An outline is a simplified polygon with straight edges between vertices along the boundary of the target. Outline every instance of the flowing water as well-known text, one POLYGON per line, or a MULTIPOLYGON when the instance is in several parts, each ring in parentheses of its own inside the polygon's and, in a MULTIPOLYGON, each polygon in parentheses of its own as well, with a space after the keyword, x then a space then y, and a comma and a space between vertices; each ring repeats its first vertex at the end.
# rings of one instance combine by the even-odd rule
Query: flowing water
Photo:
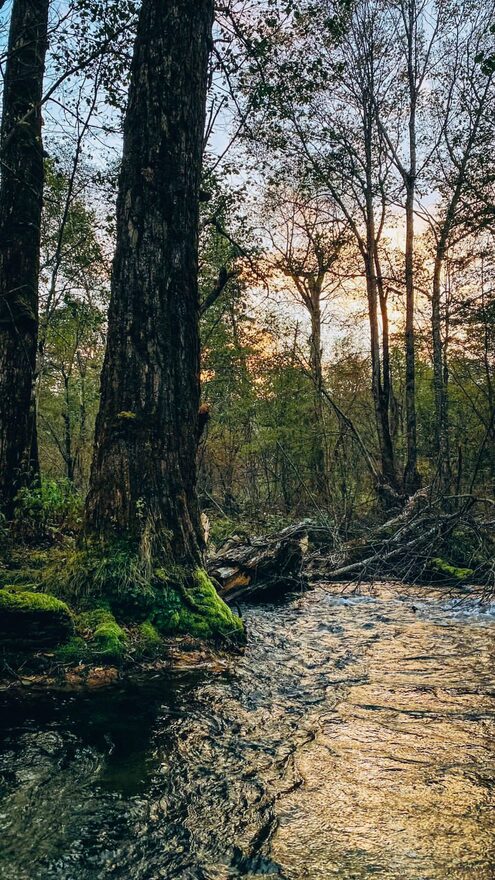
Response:
POLYGON ((77 695, 3 702, 0 728, 0 877, 4 880, 159 880, 229 880, 260 877, 313 880, 337 877, 343 880, 493 880, 495 874, 494 784, 495 780, 495 615, 478 602, 425 590, 382 585, 352 593, 341 588, 318 589, 301 597, 244 610, 250 636, 246 653, 221 669, 180 672, 144 685, 77 695))

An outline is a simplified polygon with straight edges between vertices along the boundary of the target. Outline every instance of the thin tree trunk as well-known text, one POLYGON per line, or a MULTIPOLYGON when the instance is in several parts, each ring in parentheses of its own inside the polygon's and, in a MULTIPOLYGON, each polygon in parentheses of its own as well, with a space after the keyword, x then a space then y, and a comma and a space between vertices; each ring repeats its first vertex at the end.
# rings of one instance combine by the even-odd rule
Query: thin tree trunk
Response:
POLYGON ((312 445, 313 451, 313 465, 315 473, 317 490, 322 493, 326 503, 330 502, 330 489, 328 481, 327 460, 325 445, 325 427, 322 402, 323 376, 322 363, 321 324, 321 281, 314 277, 310 283, 311 305, 310 312, 311 326, 310 349, 310 365, 314 384, 315 432, 312 445))
POLYGON ((441 330, 441 275, 445 257, 446 245, 443 234, 437 244, 434 266, 432 290, 432 311, 431 315, 432 329, 433 359, 433 379, 436 419, 437 471, 440 490, 446 494, 449 490, 452 477, 450 457, 448 415, 448 403, 446 381, 446 360, 441 330))
POLYGON ((134 540, 145 556, 162 557, 184 565, 201 564, 203 540, 196 489, 196 456, 199 397, 199 303, 197 283, 197 248, 198 210, 207 81, 207 66, 213 16, 213 0, 143 0, 132 66, 130 92, 124 132, 124 150, 117 210, 117 244, 113 271, 107 347, 102 377, 100 410, 97 422, 95 448, 86 513, 86 529, 95 538, 134 540))
POLYGON ((68 375, 63 374, 64 387, 65 409, 63 414, 64 428, 64 440, 66 471, 66 475, 69 482, 74 483, 74 463, 71 420, 70 413, 70 379, 68 375))
POLYGON ((387 297, 384 290, 379 257, 377 251, 377 247, 375 242, 374 251, 374 261, 376 269, 376 284, 380 309, 382 329, 382 379, 380 395, 380 417, 382 428, 382 467, 386 481, 397 493, 400 488, 397 472, 394 447, 390 422, 390 414, 392 395, 392 389, 388 308, 387 297))
POLYGON ((405 397, 406 419, 406 462, 404 474, 404 487, 406 494, 413 495, 422 484, 417 468, 416 380, 415 363, 415 331, 414 327, 415 307, 414 264, 414 206, 416 187, 417 164, 416 147, 416 109, 417 99, 415 30, 417 10, 415 0, 408 0, 405 15, 407 19, 407 69, 410 101, 408 130, 409 134, 409 170, 403 175, 406 192, 405 286, 406 290, 405 351, 405 397))
POLYGON ((367 224, 367 248, 365 260, 368 303, 368 313, 370 329, 372 380, 372 389, 381 463, 381 474, 383 486, 389 486, 395 493, 399 488, 396 474, 394 453, 390 430, 388 400, 383 390, 378 317, 378 290, 374 255, 375 247, 373 221, 369 218, 367 224))
POLYGON ((40 249, 40 232, 44 175, 41 133, 42 120, 40 107, 46 54, 49 0, 14 0, 12 11, 4 87, 1 140, 0 229, 0 506, 7 517, 12 518, 16 492, 39 472, 33 383, 35 375, 38 326, 38 284, 40 249))
POLYGON ((406 228, 405 261, 406 311, 405 334, 405 393, 406 415, 406 463, 404 475, 404 487, 407 494, 412 495, 421 486, 421 479, 417 469, 417 434, 416 411, 415 344, 414 317, 415 313, 414 268, 414 183, 415 173, 413 169, 406 193, 406 228))

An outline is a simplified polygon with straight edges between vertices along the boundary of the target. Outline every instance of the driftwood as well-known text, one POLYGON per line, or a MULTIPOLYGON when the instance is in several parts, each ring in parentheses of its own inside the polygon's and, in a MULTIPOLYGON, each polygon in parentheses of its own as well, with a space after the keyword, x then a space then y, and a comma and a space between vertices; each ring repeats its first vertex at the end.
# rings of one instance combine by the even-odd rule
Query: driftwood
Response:
POLYGON ((401 513, 357 540, 349 542, 329 553, 315 550, 307 557, 306 570, 311 578, 331 580, 370 580, 389 577, 407 582, 436 579, 446 581, 471 580, 490 588, 494 586, 493 556, 495 545, 493 530, 486 528, 482 518, 474 513, 477 505, 487 503, 485 499, 478 499, 473 496, 453 497, 449 499, 431 499, 426 490, 421 490, 410 499, 401 513))
POLYGON ((287 592, 300 591, 308 585, 303 570, 303 561, 307 544, 306 529, 302 526, 294 526, 273 537, 262 537, 249 540, 233 537, 221 547, 207 565, 209 574, 216 583, 219 594, 227 601, 255 597, 280 595, 287 592))
POLYGON ((248 542, 239 538, 232 539, 219 550, 208 566, 209 572, 217 582, 220 594, 228 600, 299 590, 310 581, 353 581, 392 578, 406 582, 438 580, 456 582, 463 580, 484 585, 490 593, 495 593, 495 535, 492 520, 477 514, 476 510, 494 504, 490 499, 479 499, 472 496, 457 496, 450 499, 432 499, 425 489, 411 497, 400 513, 354 540, 342 542, 330 526, 304 521, 274 536, 254 539, 248 542))

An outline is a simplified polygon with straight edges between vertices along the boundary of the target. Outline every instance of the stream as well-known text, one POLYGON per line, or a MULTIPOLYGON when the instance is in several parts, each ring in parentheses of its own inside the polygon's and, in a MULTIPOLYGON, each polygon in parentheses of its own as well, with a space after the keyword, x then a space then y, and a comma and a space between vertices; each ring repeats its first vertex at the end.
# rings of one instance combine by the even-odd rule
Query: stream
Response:
POLYGON ((292 880, 400 880, 492 880, 495 876, 495 606, 432 589, 382 584, 360 587, 324 586, 302 596, 243 609, 250 638, 245 654, 210 669, 179 671, 147 683, 82 694, 47 695, 21 699, 3 695, 0 709, 0 880, 253 880, 258 877, 292 880))

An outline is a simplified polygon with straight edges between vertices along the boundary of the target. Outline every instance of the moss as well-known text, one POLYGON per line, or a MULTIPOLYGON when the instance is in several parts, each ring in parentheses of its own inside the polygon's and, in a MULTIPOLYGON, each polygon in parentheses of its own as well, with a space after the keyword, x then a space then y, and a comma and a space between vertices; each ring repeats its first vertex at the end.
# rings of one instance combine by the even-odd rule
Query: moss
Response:
POLYGON ((60 613, 70 615, 69 608, 65 603, 54 597, 47 594, 35 593, 26 591, 2 589, 0 591, 0 611, 3 612, 14 610, 30 612, 49 613, 60 613))
POLYGON ((155 626, 148 620, 140 624, 137 629, 135 651, 138 656, 147 657, 155 657, 160 653, 163 646, 163 641, 155 626))
POLYGON ((82 609, 89 609, 79 619, 81 634, 86 638, 84 630, 96 634, 96 628, 109 623, 103 630, 109 652, 123 653, 122 638, 116 640, 113 625, 116 618, 132 625, 147 622, 154 625, 162 635, 188 635, 198 639, 240 642, 245 636, 242 622, 219 597, 206 572, 199 569, 193 573, 175 564, 153 568, 146 564, 131 546, 122 542, 109 547, 99 544, 90 545, 83 550, 69 552, 64 563, 57 559, 57 565, 49 567, 44 577, 44 587, 56 594, 68 598, 82 609))
POLYGON ((242 621, 231 610, 218 595, 205 570, 197 569, 191 577, 182 582, 171 582, 166 585, 157 601, 153 616, 153 620, 159 631, 165 634, 181 634, 204 640, 220 640, 238 643, 244 641, 244 629, 242 621))
POLYGON ((127 411, 122 411, 117 414, 117 418, 121 420, 133 420, 137 419, 137 414, 133 412, 127 411))
POLYGON ((452 565, 440 558, 435 558, 431 560, 431 567, 432 571, 445 577, 446 579, 458 581, 464 581, 473 576, 473 570, 469 568, 463 568, 452 565))
POLYGON ((38 590, 38 583, 32 583, 18 582, 15 578, 13 582, 5 583, 3 584, 4 589, 12 593, 22 593, 29 592, 36 593, 38 590))
POLYGON ((0 639, 5 643, 15 647, 28 647, 37 648, 50 647, 58 644, 67 638, 74 631, 74 624, 71 612, 65 603, 50 595, 28 591, 0 589, 0 639))
POLYGON ((58 647, 55 653, 56 658, 61 662, 68 665, 72 665, 76 663, 88 661, 91 657, 90 649, 84 639, 79 636, 74 636, 66 643, 58 647))
POLYGON ((119 661, 123 657, 127 647, 127 637, 125 632, 115 619, 111 611, 105 607, 99 607, 79 614, 77 621, 77 630, 86 642, 87 650, 93 659, 100 660, 119 661))
POLYGON ((88 611, 83 612, 78 615, 77 622, 77 628, 79 632, 93 634, 96 629, 101 625, 105 623, 114 622, 114 616, 108 607, 103 606, 99 606, 88 611))
POLYGON ((120 661, 125 653, 127 640, 124 630, 118 625, 116 621, 109 621, 99 625, 94 632, 90 645, 92 650, 103 659, 111 661, 120 661))
POLYGON ((80 662, 96 663, 107 662, 117 663, 122 660, 128 645, 128 638, 126 632, 117 622, 111 611, 103 606, 79 614, 76 620, 77 635, 59 647, 56 653, 57 659, 63 663, 68 665, 80 662))

